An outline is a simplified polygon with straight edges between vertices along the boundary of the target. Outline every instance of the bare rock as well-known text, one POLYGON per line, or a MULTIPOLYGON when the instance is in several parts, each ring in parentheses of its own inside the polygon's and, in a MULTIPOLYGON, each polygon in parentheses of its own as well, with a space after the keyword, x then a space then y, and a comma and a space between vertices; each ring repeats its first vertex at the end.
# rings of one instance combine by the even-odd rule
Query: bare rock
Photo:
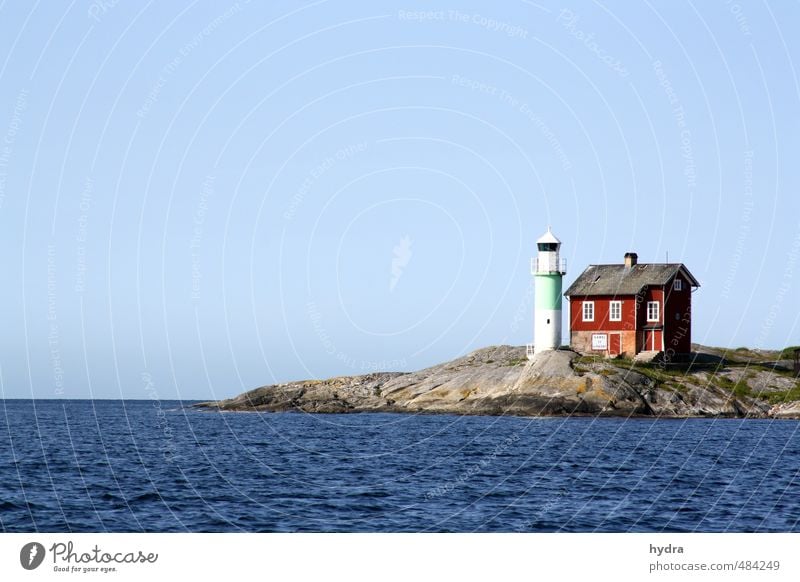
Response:
POLYGON ((574 351, 560 350, 538 354, 533 361, 527 360, 523 346, 493 346, 475 351, 460 358, 416 372, 391 372, 298 381, 261 387, 230 399, 198 404, 202 408, 229 411, 297 411, 321 413, 368 412, 387 411, 396 412, 539 416, 568 415, 677 417, 715 417, 800 418, 800 401, 771 406, 767 398, 789 392, 800 385, 790 374, 759 368, 755 370, 710 354, 711 361, 679 369, 621 361, 579 357, 574 351))

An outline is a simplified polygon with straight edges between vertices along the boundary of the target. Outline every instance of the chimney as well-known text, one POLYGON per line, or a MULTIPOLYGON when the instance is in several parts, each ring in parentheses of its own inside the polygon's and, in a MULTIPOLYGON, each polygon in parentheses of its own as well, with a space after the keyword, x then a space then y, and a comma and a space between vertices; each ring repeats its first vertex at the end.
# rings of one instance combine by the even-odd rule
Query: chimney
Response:
POLYGON ((624 263, 626 269, 630 269, 637 264, 638 260, 638 254, 631 252, 629 252, 624 255, 624 263))

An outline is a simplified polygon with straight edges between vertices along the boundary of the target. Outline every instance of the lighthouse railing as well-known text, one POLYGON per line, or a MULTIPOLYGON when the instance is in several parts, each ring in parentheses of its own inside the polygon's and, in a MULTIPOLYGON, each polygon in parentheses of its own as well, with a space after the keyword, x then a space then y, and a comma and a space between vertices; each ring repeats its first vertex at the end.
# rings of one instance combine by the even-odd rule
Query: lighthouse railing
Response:
POLYGON ((556 259, 554 258, 548 259, 542 262, 540 267, 540 262, 538 257, 533 257, 531 260, 531 274, 542 273, 553 273, 566 274, 567 270, 567 263, 565 258, 556 259))

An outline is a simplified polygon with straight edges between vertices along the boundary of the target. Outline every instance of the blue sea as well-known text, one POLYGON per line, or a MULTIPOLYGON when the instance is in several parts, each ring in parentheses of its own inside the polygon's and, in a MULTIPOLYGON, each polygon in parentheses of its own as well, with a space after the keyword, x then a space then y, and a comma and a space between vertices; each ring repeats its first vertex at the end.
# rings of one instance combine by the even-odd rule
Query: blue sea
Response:
POLYGON ((223 413, 192 410, 189 403, 173 401, 0 400, 0 530, 62 532, 231 532, 475 532, 657 532, 800 531, 800 423, 795 421, 743 420, 681 420, 485 417, 384 414, 312 415, 297 413, 223 413))

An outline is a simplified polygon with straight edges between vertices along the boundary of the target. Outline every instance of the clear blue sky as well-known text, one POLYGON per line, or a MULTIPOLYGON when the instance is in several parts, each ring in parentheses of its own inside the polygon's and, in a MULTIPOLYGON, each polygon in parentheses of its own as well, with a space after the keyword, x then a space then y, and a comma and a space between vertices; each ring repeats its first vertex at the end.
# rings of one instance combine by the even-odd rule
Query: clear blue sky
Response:
POLYGON ((98 2, 0 2, 0 247, 3 251, 1 389, 4 397, 221 398, 265 383, 383 369, 418 369, 490 344, 526 344, 532 337, 530 255, 548 223, 562 240, 569 284, 589 263, 620 262, 625 251, 637 251, 641 261, 683 261, 703 285, 694 297, 694 341, 721 346, 779 347, 800 343, 800 156, 799 4, 724 1, 631 3, 436 2, 98 2))

